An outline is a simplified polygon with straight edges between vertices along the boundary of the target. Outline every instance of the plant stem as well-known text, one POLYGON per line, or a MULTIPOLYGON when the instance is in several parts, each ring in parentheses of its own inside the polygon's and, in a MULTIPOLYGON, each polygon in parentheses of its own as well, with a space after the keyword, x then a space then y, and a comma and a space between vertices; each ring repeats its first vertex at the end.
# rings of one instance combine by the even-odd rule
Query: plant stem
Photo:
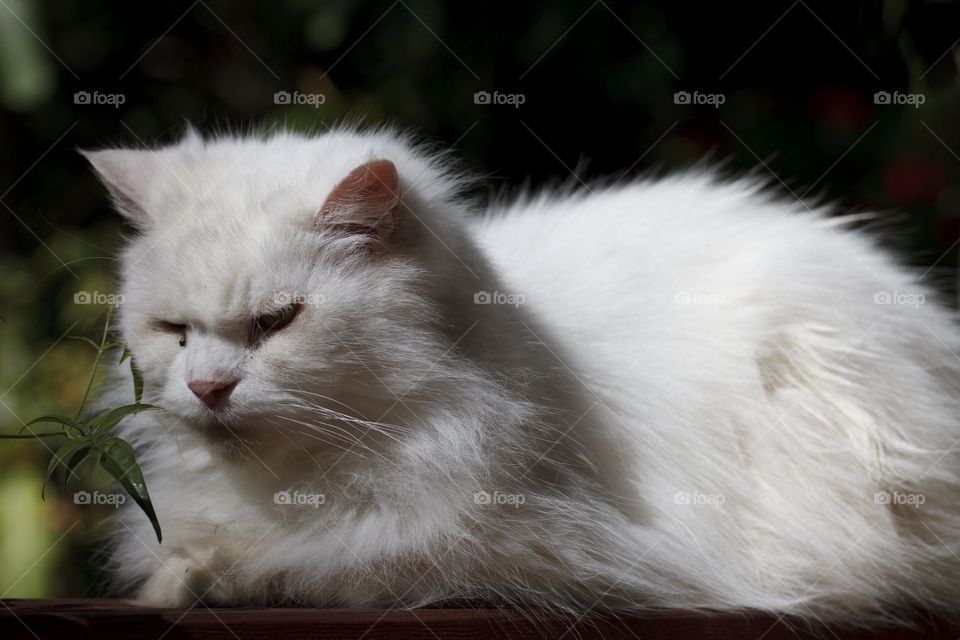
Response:
POLYGON ((29 439, 38 438, 59 436, 63 436, 65 434, 62 432, 53 432, 51 433, 36 433, 25 435, 0 435, 0 439, 29 439))
POLYGON ((107 309, 103 333, 84 394, 77 410, 75 418, 79 421, 86 404, 95 379, 100 359, 102 357, 109 333, 110 319, 114 308, 110 305, 107 309))

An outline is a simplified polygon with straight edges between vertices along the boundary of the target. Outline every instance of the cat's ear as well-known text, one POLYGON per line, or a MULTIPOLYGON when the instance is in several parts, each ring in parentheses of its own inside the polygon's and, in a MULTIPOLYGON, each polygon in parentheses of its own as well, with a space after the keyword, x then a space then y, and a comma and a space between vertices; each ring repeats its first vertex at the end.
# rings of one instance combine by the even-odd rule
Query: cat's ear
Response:
POLYGON ((381 159, 368 162, 354 169, 334 187, 316 214, 313 223, 317 229, 328 229, 354 235, 359 234, 376 241, 377 246, 383 247, 397 228, 402 205, 398 188, 399 179, 395 165, 390 160, 381 159))
POLYGON ((118 210, 136 224, 143 225, 148 221, 146 206, 149 193, 148 188, 156 179, 156 172, 160 169, 158 165, 157 152, 127 149, 108 149, 92 151, 78 150, 90 163, 101 181, 107 188, 118 210))

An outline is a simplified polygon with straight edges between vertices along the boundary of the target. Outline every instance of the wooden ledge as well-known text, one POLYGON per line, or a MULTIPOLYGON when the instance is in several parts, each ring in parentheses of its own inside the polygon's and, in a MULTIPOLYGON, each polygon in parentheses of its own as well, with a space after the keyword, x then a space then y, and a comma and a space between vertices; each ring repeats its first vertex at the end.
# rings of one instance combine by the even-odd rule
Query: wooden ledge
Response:
POLYGON ((666 610, 616 618, 593 616, 584 619, 513 610, 483 609, 429 609, 407 610, 360 609, 208 609, 201 605, 191 609, 155 609, 138 607, 124 600, 65 599, 61 600, 0 600, 0 638, 7 640, 52 640, 59 637, 72 638, 170 640, 201 638, 205 640, 300 640, 385 640, 390 639, 463 640, 510 639, 629 640, 738 639, 789 640, 836 638, 840 640, 878 639, 889 640, 933 639, 956 640, 960 635, 960 625, 926 618, 913 629, 855 630, 840 626, 809 628, 768 615, 707 614, 674 610, 666 610))

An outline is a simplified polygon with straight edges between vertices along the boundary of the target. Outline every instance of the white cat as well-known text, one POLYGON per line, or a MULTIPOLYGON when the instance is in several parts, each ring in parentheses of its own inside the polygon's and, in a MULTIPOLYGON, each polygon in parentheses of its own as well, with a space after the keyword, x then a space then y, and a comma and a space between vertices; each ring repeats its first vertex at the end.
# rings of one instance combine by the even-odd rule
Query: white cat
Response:
MULTIPOLYGON (((121 511, 116 524, 116 570, 121 585, 151 605, 288 603, 321 606, 420 606, 454 599, 583 611, 656 607, 755 609, 860 622, 874 621, 905 604, 945 610, 960 602, 960 335, 953 316, 915 272, 902 267, 848 219, 768 195, 757 180, 723 181, 699 171, 625 185, 538 195, 476 216, 459 196, 466 181, 447 158, 390 131, 360 132, 345 129, 325 134, 202 138, 191 130, 178 144, 158 149, 84 152, 138 232, 123 251, 120 328, 146 378, 145 399, 166 409, 128 418, 122 434, 136 444, 166 538, 158 546, 145 517, 134 507, 121 511)), ((117 384, 107 396, 126 403, 130 384, 117 384)))

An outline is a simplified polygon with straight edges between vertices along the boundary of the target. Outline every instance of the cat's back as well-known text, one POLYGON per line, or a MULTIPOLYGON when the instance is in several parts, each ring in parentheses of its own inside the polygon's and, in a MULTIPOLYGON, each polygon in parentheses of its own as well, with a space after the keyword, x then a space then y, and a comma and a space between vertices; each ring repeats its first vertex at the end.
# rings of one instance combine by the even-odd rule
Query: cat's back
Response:
POLYGON ((594 188, 585 185, 571 192, 543 192, 522 197, 512 203, 491 206, 483 218, 474 223, 474 236, 509 284, 545 285, 555 295, 556 275, 562 274, 563 290, 572 291, 584 285, 601 296, 605 290, 620 294, 639 277, 645 286, 664 284, 693 277, 705 281, 705 272, 750 265, 777 252, 784 260, 829 259, 832 230, 823 221, 824 211, 810 209, 804 204, 770 196, 761 182, 753 180, 722 181, 707 173, 688 172, 665 178, 594 188))
POLYGON ((505 206, 494 206, 474 224, 473 235, 502 277, 502 285, 523 296, 529 310, 554 322, 569 318, 571 327, 588 327, 590 332, 607 323, 615 332, 619 321, 629 320, 630 332, 642 331, 645 323, 659 324, 692 321, 712 322, 717 313, 745 312, 753 306, 759 312, 785 298, 801 304, 805 296, 817 296, 825 305, 850 304, 848 293, 855 290, 858 301, 873 306, 873 292, 909 286, 913 278, 868 236, 850 229, 847 223, 834 217, 828 208, 812 207, 794 198, 775 194, 759 180, 722 181, 710 173, 688 172, 661 179, 593 189, 585 187, 568 194, 541 193, 505 206))
POLYGON ((662 373, 671 372, 676 382, 713 387, 728 379, 756 377, 756 356, 770 344, 781 344, 784 336, 828 331, 841 344, 855 345, 863 335, 878 340, 875 348, 899 358, 916 349, 913 339, 924 340, 922 320, 949 344, 958 343, 950 311, 934 303, 934 295, 918 274, 904 267, 870 235, 852 228, 849 219, 837 218, 828 207, 813 207, 787 195, 774 193, 758 180, 721 181, 711 174, 687 172, 666 178, 598 189, 583 188, 572 194, 533 196, 506 207, 494 208, 474 225, 475 238, 496 267, 506 292, 522 298, 527 313, 534 315, 570 353, 574 364, 600 388, 617 382, 625 370, 634 385, 659 387, 662 373), (908 296, 928 303, 910 306, 908 296), (642 355, 646 367, 633 366, 642 355))

